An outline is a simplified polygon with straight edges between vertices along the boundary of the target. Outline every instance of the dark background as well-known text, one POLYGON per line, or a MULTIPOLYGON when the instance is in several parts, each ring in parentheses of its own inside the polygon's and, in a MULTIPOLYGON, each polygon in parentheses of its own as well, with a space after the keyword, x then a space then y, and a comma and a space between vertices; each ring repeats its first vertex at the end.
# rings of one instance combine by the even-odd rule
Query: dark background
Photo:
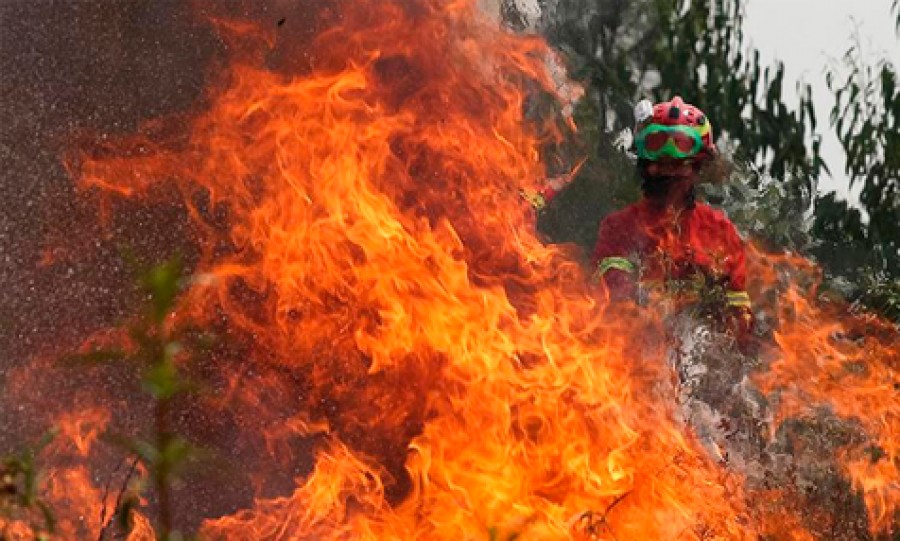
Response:
POLYGON ((32 355, 54 351, 70 345, 90 330, 114 323, 128 312, 132 271, 122 260, 124 245, 138 253, 165 254, 175 237, 183 236, 176 223, 173 228, 151 227, 151 222, 177 210, 132 209, 126 223, 115 219, 101 227, 96 200, 77 192, 63 165, 64 151, 74 149, 76 137, 91 138, 132 132, 141 120, 188 109, 200 96, 206 66, 218 43, 210 27, 196 22, 187 2, 150 0, 116 1, 52 1, 0 0, 0 173, 0 376, 32 355))

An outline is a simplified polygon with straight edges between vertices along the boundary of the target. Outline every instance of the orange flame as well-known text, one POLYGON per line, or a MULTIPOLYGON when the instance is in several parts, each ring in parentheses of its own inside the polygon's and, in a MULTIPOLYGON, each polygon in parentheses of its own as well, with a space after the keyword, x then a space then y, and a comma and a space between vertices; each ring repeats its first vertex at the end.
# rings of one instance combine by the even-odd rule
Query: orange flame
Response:
MULTIPOLYGON (((220 310, 228 315, 229 325, 254 336, 254 348, 280 367, 303 370, 313 381, 313 397, 334 402, 336 411, 326 415, 329 447, 318 455, 316 470, 290 498, 269 501, 206 526, 213 536, 260 538, 412 538, 459 538, 496 528, 520 529, 545 538, 567 538, 572 516, 622 500, 604 519, 618 536, 689 539, 700 522, 733 538, 742 538, 740 490, 722 488, 718 471, 672 421, 660 400, 637 405, 629 373, 631 358, 662 359, 662 352, 626 337, 643 325, 637 315, 620 315, 621 325, 609 325, 577 266, 556 249, 542 246, 516 197, 517 190, 541 176, 538 132, 523 122, 523 80, 539 81, 547 90, 554 88, 543 64, 547 51, 541 42, 503 33, 465 2, 423 2, 411 7, 390 2, 344 13, 344 26, 320 34, 314 46, 323 66, 305 77, 288 77, 245 64, 234 66, 228 84, 194 123, 188 144, 175 152, 145 140, 119 158, 83 159, 80 183, 128 196, 148 192, 162 179, 171 177, 207 237, 201 270, 212 280, 190 291, 183 309, 199 320, 220 310), (227 207, 229 227, 217 229, 208 222, 211 208, 227 207), (378 456, 384 446, 402 452, 406 458, 378 456)), ((261 401, 245 389, 240 400, 261 401)))
MULTIPOLYGON (((900 495, 900 402, 898 398, 898 371, 900 367, 900 334, 895 326, 868 314, 850 314, 842 305, 832 306, 815 302, 818 272, 807 263, 798 260, 776 261, 770 257, 764 258, 767 268, 757 269, 763 275, 774 272, 780 265, 782 273, 800 270, 800 279, 795 278, 779 298, 779 329, 773 334, 779 349, 777 358, 772 361, 770 370, 756 378, 766 392, 779 391, 779 419, 811 413, 815 408, 827 406, 841 417, 858 421, 873 443, 863 452, 849 450, 841 454, 841 460, 856 488, 862 491, 873 531, 896 532, 900 495), (808 283, 805 290, 795 284, 808 283)), ((769 276, 770 283, 775 283, 777 278, 769 276)))

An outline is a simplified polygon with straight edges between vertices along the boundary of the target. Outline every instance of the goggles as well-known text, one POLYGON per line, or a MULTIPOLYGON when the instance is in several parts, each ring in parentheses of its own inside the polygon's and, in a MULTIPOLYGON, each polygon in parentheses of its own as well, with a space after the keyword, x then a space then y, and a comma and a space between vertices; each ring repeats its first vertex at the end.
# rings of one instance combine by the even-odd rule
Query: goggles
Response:
POLYGON ((697 155, 703 147, 703 143, 700 133, 692 127, 678 125, 674 126, 651 124, 639 133, 635 140, 638 157, 650 160, 656 160, 663 157, 675 158, 679 159, 692 157, 697 155))

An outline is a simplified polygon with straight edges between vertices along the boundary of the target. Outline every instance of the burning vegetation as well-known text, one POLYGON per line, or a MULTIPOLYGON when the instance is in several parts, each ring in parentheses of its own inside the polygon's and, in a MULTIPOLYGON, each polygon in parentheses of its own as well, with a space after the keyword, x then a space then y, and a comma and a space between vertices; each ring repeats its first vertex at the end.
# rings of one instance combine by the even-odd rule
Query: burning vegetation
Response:
POLYGON ((767 324, 758 356, 744 356, 702 319, 646 307, 609 303, 593 288, 572 249, 541 242, 530 210, 517 195, 546 177, 543 150, 571 136, 565 114, 541 122, 524 114, 533 100, 557 95, 544 41, 504 31, 468 0, 327 2, 309 14, 309 33, 274 56, 275 30, 218 12, 204 12, 230 51, 194 114, 147 121, 135 135, 93 141, 69 155, 67 165, 81 191, 97 199, 106 219, 136 205, 176 207, 188 222, 192 247, 184 276, 174 264, 156 268, 141 282, 148 308, 127 325, 90 335, 72 363, 41 355, 6 375, 2 406, 22 412, 22 436, 53 426, 58 432, 38 450, 3 463, 0 526, 3 539, 174 539, 177 531, 196 531, 202 539, 594 539, 598 540, 887 539, 898 534, 899 473, 898 330, 885 322, 816 299, 817 270, 803 259, 751 250, 750 294, 767 324))

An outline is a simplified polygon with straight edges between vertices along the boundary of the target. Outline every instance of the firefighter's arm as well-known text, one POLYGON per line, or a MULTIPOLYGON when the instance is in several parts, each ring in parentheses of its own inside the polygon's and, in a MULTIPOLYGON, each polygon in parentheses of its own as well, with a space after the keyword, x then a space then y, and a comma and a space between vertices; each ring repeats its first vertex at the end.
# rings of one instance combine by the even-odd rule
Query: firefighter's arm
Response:
POLYGON ((637 291, 637 278, 638 270, 635 264, 627 256, 632 250, 628 238, 623 235, 622 224, 618 224, 614 216, 609 216, 601 222, 598 239, 593 252, 591 281, 604 287, 610 299, 616 301, 634 299, 637 291))
POLYGON ((586 161, 585 157, 568 173, 549 178, 543 188, 539 190, 535 190, 527 188, 520 190, 520 196, 528 202, 535 210, 540 211, 544 209, 552 200, 557 195, 568 187, 575 178, 586 161))
POLYGON ((571 182, 573 177, 570 175, 564 175, 550 178, 545 186, 539 190, 535 190, 526 188, 519 191, 520 196, 536 210, 541 211, 549 204, 552 199, 566 188, 571 182))

